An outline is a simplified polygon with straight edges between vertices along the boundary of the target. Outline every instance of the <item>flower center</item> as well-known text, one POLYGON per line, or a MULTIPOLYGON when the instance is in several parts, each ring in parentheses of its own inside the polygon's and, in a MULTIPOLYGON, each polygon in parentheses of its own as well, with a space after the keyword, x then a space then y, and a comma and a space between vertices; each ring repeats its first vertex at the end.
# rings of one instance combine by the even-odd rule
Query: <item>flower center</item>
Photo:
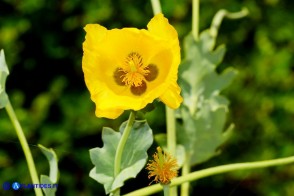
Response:
POLYGON ((118 68, 114 71, 114 75, 115 82, 119 85, 124 86, 128 86, 130 87, 130 91, 135 95, 139 95, 143 94, 146 91, 147 87, 147 83, 145 82, 150 82, 156 79, 156 78, 158 74, 158 70, 155 64, 144 65, 142 56, 139 53, 135 52, 131 52, 126 58, 125 62, 118 68))
POLYGON ((127 85, 129 85, 137 87, 142 85, 142 81, 144 80, 144 76, 148 74, 149 72, 149 70, 147 70, 147 67, 143 65, 143 60, 141 55, 135 52, 133 52, 128 55, 124 64, 122 68, 122 71, 126 74, 122 75, 122 82, 123 82, 127 85))

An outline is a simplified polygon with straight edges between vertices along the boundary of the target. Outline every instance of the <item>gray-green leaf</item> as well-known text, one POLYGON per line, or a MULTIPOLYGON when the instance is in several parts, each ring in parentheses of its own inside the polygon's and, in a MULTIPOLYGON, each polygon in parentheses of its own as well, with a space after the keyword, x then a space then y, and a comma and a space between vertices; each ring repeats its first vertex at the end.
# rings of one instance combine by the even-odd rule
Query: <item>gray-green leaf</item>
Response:
POLYGON ((0 52, 0 109, 4 107, 5 107, 8 102, 8 97, 6 93, 5 88, 6 79, 9 74, 9 71, 6 62, 3 48, 0 52))
MULTIPOLYGON (((38 145, 38 146, 46 157, 49 163, 50 169, 50 171, 49 176, 45 175, 41 175, 41 184, 57 184, 58 179, 59 175, 58 166, 58 159, 56 154, 52 148, 49 149, 39 144, 38 145)), ((49 188, 42 188, 46 196, 55 196, 55 191, 56 193, 57 188, 53 187, 49 188)))
POLYGON ((146 163, 148 156, 147 151, 153 142, 153 138, 152 131, 146 121, 135 121, 132 128, 123 151, 121 163, 121 170, 118 176, 114 179, 114 162, 116 150, 123 131, 126 125, 126 122, 123 123, 120 128, 120 132, 116 132, 110 128, 103 128, 102 133, 102 138, 104 145, 102 148, 94 148, 90 150, 90 157, 92 162, 95 166, 90 172, 90 176, 98 182, 104 185, 106 195, 113 191, 123 186, 124 182, 128 179, 133 178, 140 172, 146 163))
POLYGON ((232 68, 228 68, 220 74, 215 71, 216 67, 223 59, 225 52, 225 47, 222 45, 213 50, 213 47, 216 39, 209 35, 209 31, 204 31, 200 36, 200 40, 197 42, 193 40, 192 34, 187 36, 184 43, 184 48, 186 56, 180 67, 179 76, 179 82, 182 89, 182 93, 184 100, 182 105, 179 110, 179 113, 184 123, 177 125, 177 136, 180 144, 184 146, 186 150, 191 156, 191 165, 202 162, 215 155, 218 147, 228 138, 228 134, 224 135, 224 131, 229 101, 219 93, 230 84, 238 72, 232 68))

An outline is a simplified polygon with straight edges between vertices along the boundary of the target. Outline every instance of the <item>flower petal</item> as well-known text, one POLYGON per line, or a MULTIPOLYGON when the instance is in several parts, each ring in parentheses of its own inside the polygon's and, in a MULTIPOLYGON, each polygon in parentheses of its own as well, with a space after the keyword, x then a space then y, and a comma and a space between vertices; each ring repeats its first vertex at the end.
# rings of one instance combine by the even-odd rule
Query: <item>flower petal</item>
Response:
POLYGON ((182 103, 183 99, 180 95, 180 87, 176 84, 174 84, 170 86, 169 87, 159 98, 160 100, 168 106, 173 109, 177 109, 180 105, 182 103))
POLYGON ((101 42, 105 37, 107 33, 107 29, 104 27, 98 24, 87 24, 84 29, 87 33, 85 38, 86 40, 83 44, 84 51, 86 48, 90 51, 93 49, 99 48, 99 45, 101 42))
POLYGON ((178 41, 178 35, 176 31, 173 26, 169 24, 168 19, 164 17, 165 16, 161 13, 155 15, 148 24, 147 27, 148 27, 148 31, 152 34, 159 37, 159 38, 167 40, 168 39, 178 41))
POLYGON ((96 106, 96 110, 95 113, 97 117, 106 117, 110 119, 115 119, 119 117, 124 111, 125 110, 113 109, 104 109, 102 110, 97 107, 96 106))

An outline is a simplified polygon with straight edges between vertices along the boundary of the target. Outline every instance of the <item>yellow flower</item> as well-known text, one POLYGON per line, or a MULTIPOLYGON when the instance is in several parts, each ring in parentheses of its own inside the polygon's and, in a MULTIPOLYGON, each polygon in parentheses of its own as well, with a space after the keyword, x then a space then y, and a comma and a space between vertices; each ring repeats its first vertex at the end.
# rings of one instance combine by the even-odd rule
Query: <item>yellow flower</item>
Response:
POLYGON ((180 50, 178 36, 176 30, 169 24, 167 19, 162 14, 158 14, 147 24, 148 30, 143 29, 129 28, 107 30, 105 27, 97 24, 89 24, 85 26, 86 36, 83 46, 84 55, 83 56, 82 64, 86 85, 90 92, 92 101, 96 103, 96 117, 116 118, 123 113, 124 110, 139 110, 145 107, 148 103, 152 103, 157 97, 168 106, 174 109, 178 108, 182 100, 180 93, 180 88, 177 83, 177 78, 178 68, 180 61, 180 50))
POLYGON ((177 177, 179 167, 177 163, 176 159, 169 154, 162 151, 161 147, 157 147, 157 153, 154 154, 153 157, 154 160, 149 161, 146 168, 147 169, 149 170, 148 176, 149 180, 151 177, 155 177, 153 181, 150 184, 154 181, 159 182, 164 185, 169 184, 172 178, 177 177))

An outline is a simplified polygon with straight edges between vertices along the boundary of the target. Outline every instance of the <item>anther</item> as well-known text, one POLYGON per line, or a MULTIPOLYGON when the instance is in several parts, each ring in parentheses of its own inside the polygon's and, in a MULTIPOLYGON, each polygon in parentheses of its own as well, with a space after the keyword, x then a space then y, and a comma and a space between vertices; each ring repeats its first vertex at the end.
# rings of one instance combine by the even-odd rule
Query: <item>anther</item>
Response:
POLYGON ((143 94, 147 89, 147 85, 145 81, 142 81, 141 85, 139 86, 131 86, 130 91, 131 89, 132 94, 137 95, 135 96, 139 96, 143 94))
POLYGON ((155 80, 157 78, 158 74, 158 69, 156 65, 154 64, 150 64, 147 66, 147 70, 150 72, 144 76, 146 80, 150 82, 151 81, 155 80))
POLYGON ((125 85, 125 81, 124 83, 122 79, 125 74, 123 70, 121 68, 117 68, 114 72, 113 76, 115 81, 118 85, 123 86, 125 85))

